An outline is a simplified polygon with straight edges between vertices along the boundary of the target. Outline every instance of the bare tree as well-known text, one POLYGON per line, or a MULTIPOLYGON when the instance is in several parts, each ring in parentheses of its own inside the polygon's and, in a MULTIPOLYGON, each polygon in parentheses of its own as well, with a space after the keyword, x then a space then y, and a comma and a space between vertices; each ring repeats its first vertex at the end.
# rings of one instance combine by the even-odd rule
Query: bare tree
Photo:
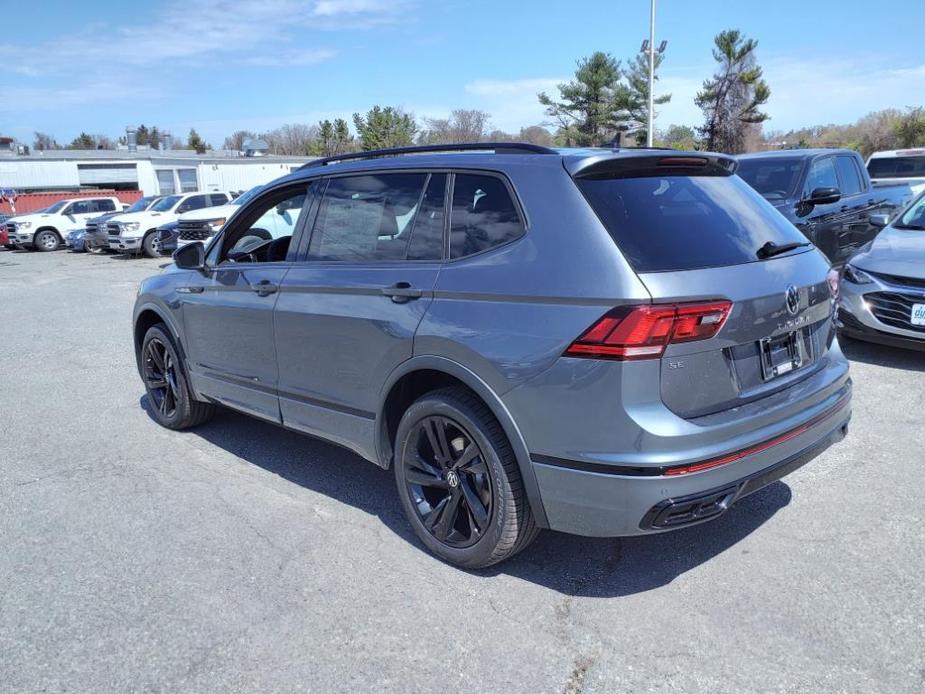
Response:
POLYGON ((448 119, 424 119, 424 127, 418 139, 420 144, 446 144, 484 141, 487 135, 490 115, 483 111, 477 110, 455 109, 448 119))
POLYGON ((224 149, 242 152, 244 148, 243 146, 246 141, 256 139, 256 134, 250 131, 244 130, 234 131, 233 134, 225 138, 223 146, 224 149))
POLYGON ((60 148, 54 137, 46 133, 36 131, 34 134, 33 149, 37 151, 43 151, 59 149, 60 148))
POLYGON ((268 144, 270 153, 279 155, 304 156, 311 152, 318 137, 318 126, 302 124, 285 124, 275 129, 267 132, 261 136, 268 144))

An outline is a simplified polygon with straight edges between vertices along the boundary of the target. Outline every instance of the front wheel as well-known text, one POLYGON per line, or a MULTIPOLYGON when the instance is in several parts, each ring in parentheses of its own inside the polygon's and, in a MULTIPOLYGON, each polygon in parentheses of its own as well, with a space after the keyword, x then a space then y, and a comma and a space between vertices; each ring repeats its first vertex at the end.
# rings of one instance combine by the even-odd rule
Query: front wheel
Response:
POLYGON ((154 258, 159 257, 157 246, 157 235, 156 231, 148 231, 144 237, 141 246, 143 255, 148 258, 154 258))
POLYGON ((59 236, 53 231, 47 230, 37 231, 33 239, 33 245, 36 250, 43 252, 56 251, 59 247, 61 242, 59 236))
POLYGON ((141 367, 142 375, 153 416, 158 423, 167 428, 178 430, 198 425, 210 419, 214 412, 214 406, 194 399, 191 392, 174 340, 163 324, 158 324, 150 328, 145 335, 141 349, 141 367))
POLYGON ((403 508, 417 536, 434 554, 447 561, 465 568, 481 568, 500 562, 527 546, 538 533, 526 495, 515 456, 501 427, 487 407, 465 388, 453 387, 426 394, 413 403, 402 417, 396 434, 395 477, 403 508))

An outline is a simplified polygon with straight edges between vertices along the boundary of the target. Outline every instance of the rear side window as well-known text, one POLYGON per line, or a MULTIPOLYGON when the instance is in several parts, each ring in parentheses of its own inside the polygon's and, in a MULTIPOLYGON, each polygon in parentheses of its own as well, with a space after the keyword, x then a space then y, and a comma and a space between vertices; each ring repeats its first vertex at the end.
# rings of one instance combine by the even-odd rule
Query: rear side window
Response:
POLYGON ((656 176, 641 178, 610 178, 576 179, 577 185, 629 262, 637 272, 673 271, 735 265, 758 261, 757 250, 768 241, 776 243, 805 242, 806 238, 762 197, 738 176, 656 176))
POLYGON ((854 195, 862 192, 862 185, 860 175, 856 164, 852 156, 837 156, 836 161, 840 190, 843 195, 854 195))
POLYGON ((450 257, 454 259, 474 254, 504 244, 523 235, 524 227, 515 205, 503 180, 493 176, 466 174, 457 174, 455 178, 452 205, 450 236, 450 257))
POLYGON ((115 211, 115 205, 114 201, 105 199, 96 201, 95 208, 97 208, 93 211, 106 212, 115 211))
POLYGON ((889 157, 873 158, 867 163, 868 174, 873 178, 925 177, 925 156, 901 156, 899 157, 889 157))
POLYGON ((407 254, 407 260, 439 260, 443 259, 445 213, 444 212, 447 174, 433 174, 430 178, 423 198, 414 219, 407 254))
POLYGON ((325 191, 311 238, 308 256, 308 260, 363 262, 405 259, 414 226, 415 217, 423 196, 425 185, 429 177, 427 173, 392 173, 390 174, 366 175, 331 179, 325 191))
POLYGON ((214 193, 209 196, 210 198, 210 206, 219 206, 227 204, 228 200, 224 194, 218 194, 214 193))

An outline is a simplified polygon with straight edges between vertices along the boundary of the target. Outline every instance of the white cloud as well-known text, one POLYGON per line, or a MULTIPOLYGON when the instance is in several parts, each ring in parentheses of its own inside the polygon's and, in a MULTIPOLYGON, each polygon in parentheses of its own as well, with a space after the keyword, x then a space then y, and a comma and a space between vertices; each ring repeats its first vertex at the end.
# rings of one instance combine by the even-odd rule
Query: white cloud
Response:
POLYGON ((336 51, 328 49, 307 50, 294 50, 284 51, 274 55, 270 54, 260 55, 245 59, 245 63, 250 65, 276 67, 313 65, 336 56, 336 51))
POLYGON ((562 78, 527 78, 523 79, 505 80, 481 79, 465 84, 464 90, 469 99, 467 107, 481 109, 491 114, 494 127, 510 132, 517 132, 520 128, 545 122, 547 118, 544 113, 544 107, 537 101, 537 93, 544 92, 555 93, 556 85, 566 80, 562 78))
MULTIPOLYGON (((63 75, 109 70, 114 66, 152 66, 162 64, 213 64, 216 59, 232 62, 277 65, 279 45, 291 41, 293 30, 301 28, 332 29, 354 29, 366 22, 373 23, 391 18, 399 11, 407 8, 408 2, 386 2, 382 0, 258 0, 174 0, 153 17, 151 21, 141 26, 97 26, 75 33, 73 27, 64 27, 61 35, 52 37, 45 44, 36 46, 7 44, 0 47, 3 55, 16 55, 12 70, 22 75, 59 77, 63 75)), ((333 50, 315 46, 313 51, 300 53, 313 57, 306 64, 332 56, 333 50)))

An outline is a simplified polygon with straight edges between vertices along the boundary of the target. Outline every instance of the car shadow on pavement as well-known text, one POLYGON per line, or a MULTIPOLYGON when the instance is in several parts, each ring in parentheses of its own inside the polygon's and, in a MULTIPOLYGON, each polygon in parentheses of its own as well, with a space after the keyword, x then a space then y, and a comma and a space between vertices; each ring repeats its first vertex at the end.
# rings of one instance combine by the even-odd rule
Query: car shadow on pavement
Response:
MULTIPOLYGON (((570 596, 601 597, 626 596, 658 588, 728 550, 762 526, 791 500, 791 489, 780 480, 740 501, 723 516, 704 525, 662 534, 628 538, 587 538, 545 530, 524 552, 496 566, 467 573, 487 579, 506 574, 570 596)), ((396 494, 393 474, 340 447, 230 410, 219 409, 213 420, 188 432, 246 461, 298 485, 378 517, 383 524, 421 552, 426 552, 406 521, 396 494)), ((139 404, 151 416, 147 395, 142 397, 139 404)))
POLYGON ((842 351, 849 360, 890 368, 925 372, 925 352, 922 352, 866 342, 840 336, 839 340, 842 351))

